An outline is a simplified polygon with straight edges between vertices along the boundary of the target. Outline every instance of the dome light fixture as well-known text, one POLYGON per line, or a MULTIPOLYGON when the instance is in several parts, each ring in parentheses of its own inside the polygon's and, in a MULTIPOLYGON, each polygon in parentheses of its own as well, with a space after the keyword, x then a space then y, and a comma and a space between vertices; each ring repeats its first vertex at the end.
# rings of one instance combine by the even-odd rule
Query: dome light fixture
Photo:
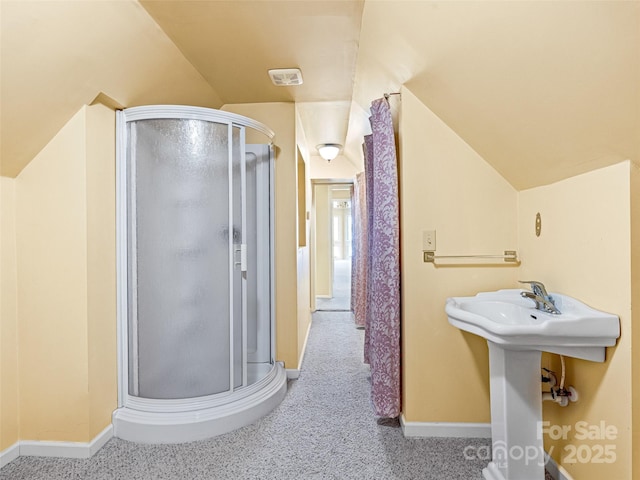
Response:
POLYGON ((325 144, 320 144, 316 146, 320 156, 324 159, 329 162, 335 158, 336 158, 342 148, 342 145, 334 143, 323 143, 325 144))

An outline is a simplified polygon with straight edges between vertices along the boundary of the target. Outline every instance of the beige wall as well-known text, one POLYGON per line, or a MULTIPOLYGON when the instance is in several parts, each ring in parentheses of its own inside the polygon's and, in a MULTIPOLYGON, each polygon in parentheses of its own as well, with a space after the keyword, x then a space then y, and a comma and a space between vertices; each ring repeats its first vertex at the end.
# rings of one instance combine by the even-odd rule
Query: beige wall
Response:
POLYGON ((517 248, 517 193, 505 180, 413 95, 409 89, 403 87, 400 123, 400 143, 402 317, 403 413, 407 421, 436 422, 489 422, 488 354, 485 339, 461 331, 449 325, 444 309, 445 299, 450 296, 475 294, 479 291, 510 287, 516 282, 517 269, 512 267, 436 267, 422 261, 422 230, 433 229, 437 231, 437 252, 444 254, 490 253, 517 248))
POLYGON ((0 177, 0 316, 0 452, 14 444, 19 438, 18 379, 17 292, 16 287, 17 276, 16 269, 15 181, 6 177, 0 177))
POLYGON ((302 357, 305 344, 311 323, 310 296, 309 251, 307 247, 298 249, 297 279, 298 283, 297 296, 297 365, 292 368, 301 369, 302 357))
POLYGON ((276 134, 274 141, 276 148, 275 173, 275 197, 276 207, 275 215, 276 299, 276 359, 285 362, 285 368, 297 368, 299 362, 298 353, 298 337, 297 274, 298 270, 297 219, 297 166, 295 108, 294 103, 264 103, 262 104, 242 104, 224 105, 222 109, 254 119, 270 127, 276 134))
POLYGON ((17 177, 17 228, 20 384, 21 438, 35 440, 89 441, 88 387, 87 310, 86 218, 85 111, 83 107, 17 177))
POLYGON ((296 129, 297 163, 298 213, 297 217, 298 227, 298 269, 297 273, 298 285, 298 364, 297 369, 301 368, 305 346, 312 320, 311 314, 312 306, 315 310, 315 299, 311 299, 312 281, 312 261, 311 257, 312 248, 310 239, 311 227, 310 216, 312 208, 312 189, 310 181, 310 155, 306 145, 306 133, 303 127, 298 106, 296 106, 296 129))
POLYGON ((330 185, 324 184, 314 184, 315 236, 315 292, 316 296, 327 297, 332 297, 332 261, 331 230, 330 185))
MULTIPOLYGON (((302 357, 305 344, 311 323, 310 275, 310 248, 307 241, 304 246, 299 246, 298 250, 297 273, 297 288, 298 296, 297 300, 298 316, 298 365, 296 368, 301 368, 302 357)), ((310 210, 309 180, 306 174, 306 168, 300 169, 301 165, 306 165, 305 159, 302 157, 298 163, 299 170, 298 195, 302 202, 297 205, 299 209, 304 209, 304 213, 299 211, 298 216, 298 231, 300 235, 304 235, 305 239, 309 238, 309 222, 306 218, 306 212, 310 210)))
MULTIPOLYGON (((566 441, 551 442, 546 438, 546 448, 560 464, 573 445, 615 444, 616 461, 612 464, 588 462, 562 465, 576 478, 590 480, 606 478, 631 478, 631 452, 632 393, 631 346, 632 342, 631 299, 630 162, 625 162, 578 176, 550 185, 523 191, 519 193, 519 245, 522 262, 519 274, 524 278, 542 280, 549 290, 569 295, 579 299, 594 308, 620 315, 622 335, 616 347, 608 348, 605 364, 567 358, 567 384, 575 386, 580 395, 579 401, 565 408, 548 402, 544 404, 544 419, 554 425, 567 425, 573 428, 566 441), (574 439, 575 423, 583 420, 592 425, 599 425, 601 421, 618 429, 617 440, 588 441, 574 439), (542 229, 540 237, 536 237, 534 230, 535 214, 541 213, 542 229)), ((559 373, 560 368, 557 356, 545 356, 542 363, 559 373)))
MULTIPOLYGON (((577 479, 632 478, 632 424, 637 427, 640 386, 632 372, 640 362, 640 355, 631 348, 632 341, 640 341, 640 335, 632 330, 631 304, 640 303, 640 251, 630 248, 640 229, 640 176, 637 166, 625 162, 549 185, 517 192, 405 88, 400 120, 403 317, 403 414, 408 421, 437 422, 490 422, 486 344, 481 338, 463 333, 449 326, 443 308, 446 297, 517 286, 517 279, 526 277, 543 281, 550 290, 574 296, 593 307, 620 315, 622 334, 617 346, 608 349, 605 364, 567 358, 567 383, 579 389, 580 401, 565 408, 545 402, 543 419, 554 425, 574 425, 581 420, 597 426, 602 421, 619 429, 616 440, 604 442, 615 446, 615 463, 562 463, 573 447, 604 443, 576 439, 569 435, 566 441, 551 442, 547 437, 545 445, 557 461, 577 479), (421 262, 421 230, 437 229, 437 252, 442 254, 498 252, 517 247, 522 264, 518 268, 437 267, 421 262), (542 236, 534 236, 535 213, 542 214, 542 236), (434 384, 448 395, 433 395, 434 384)), ((560 368, 558 357, 544 354, 543 364, 558 372, 560 368)))
POLYGON ((89 395, 90 405, 89 414, 90 428, 89 437, 93 438, 103 430, 110 422, 111 414, 117 405, 117 381, 116 298, 115 194, 115 112, 105 106, 98 104, 86 109, 86 159, 87 211, 87 302, 89 395))
POLYGON ((18 338, 19 356, 20 439, 89 442, 109 424, 117 399, 115 317, 114 113, 102 105, 82 108, 16 178, 17 206, 18 338))
MULTIPOLYGON (((640 167, 632 162, 630 170, 631 214, 631 309, 632 313, 640 311, 640 248, 637 247, 640 243, 640 167)), ((638 313, 635 313, 636 320, 632 322, 631 330, 632 354, 631 360, 632 364, 631 376, 632 388, 631 392, 632 396, 632 446, 637 450, 640 442, 640 331, 638 313)), ((633 455, 632 468, 636 478, 640 478, 640 455, 633 455)))
POLYGON ((308 247, 308 230, 309 224, 307 217, 309 210, 307 206, 307 194, 309 181, 308 178, 306 164, 305 160, 299 148, 298 147, 297 166, 297 206, 298 246, 301 247, 308 247))

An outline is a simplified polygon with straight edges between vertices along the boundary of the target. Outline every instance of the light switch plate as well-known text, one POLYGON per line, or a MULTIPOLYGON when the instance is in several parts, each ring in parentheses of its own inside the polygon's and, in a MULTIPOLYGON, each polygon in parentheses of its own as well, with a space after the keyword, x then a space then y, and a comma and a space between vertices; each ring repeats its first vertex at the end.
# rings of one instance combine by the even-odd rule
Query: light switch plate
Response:
POLYGON ((424 230, 422 234, 423 251, 436 251, 436 230, 424 230))

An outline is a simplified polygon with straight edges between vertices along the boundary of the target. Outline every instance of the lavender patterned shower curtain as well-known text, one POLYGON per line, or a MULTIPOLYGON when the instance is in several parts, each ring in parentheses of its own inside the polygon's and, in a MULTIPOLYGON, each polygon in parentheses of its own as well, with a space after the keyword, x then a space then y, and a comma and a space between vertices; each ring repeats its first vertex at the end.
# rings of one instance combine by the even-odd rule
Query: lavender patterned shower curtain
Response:
POLYGON ((371 237, 369 234, 369 225, 373 226, 373 211, 370 207, 373 203, 373 176, 366 172, 373 172, 373 135, 365 136, 363 145, 365 156, 364 160, 365 172, 365 203, 367 228, 365 241, 366 243, 366 253, 363 283, 365 284, 364 289, 366 298, 363 312, 365 319, 364 358, 365 363, 370 364, 369 354, 370 348, 370 313, 371 291, 370 287, 371 281, 371 258, 369 254, 371 245, 371 237))
POLYGON ((355 178, 353 196, 353 226, 354 230, 353 234, 351 290, 351 307, 354 317, 354 321, 357 327, 365 327, 367 299, 366 281, 367 263, 368 238, 367 233, 366 186, 366 181, 364 172, 360 172, 355 178))
POLYGON ((370 121, 373 134, 365 138, 365 165, 367 222, 368 228, 366 274, 365 349, 364 355, 371 368, 372 400, 375 413, 381 417, 397 417, 400 413, 400 284, 398 176, 394 133, 389 105, 386 99, 379 99, 372 102, 370 121))

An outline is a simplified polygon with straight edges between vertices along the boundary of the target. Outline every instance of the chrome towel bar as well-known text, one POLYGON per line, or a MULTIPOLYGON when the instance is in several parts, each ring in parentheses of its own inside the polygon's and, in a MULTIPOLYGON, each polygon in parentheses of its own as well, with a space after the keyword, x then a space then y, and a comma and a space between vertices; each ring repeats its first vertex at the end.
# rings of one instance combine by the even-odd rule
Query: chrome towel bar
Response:
POLYGON ((435 251, 423 251, 423 258, 424 262, 433 263, 438 259, 502 259, 506 262, 515 263, 519 262, 516 251, 512 250, 505 250, 503 255, 435 255, 435 251))

